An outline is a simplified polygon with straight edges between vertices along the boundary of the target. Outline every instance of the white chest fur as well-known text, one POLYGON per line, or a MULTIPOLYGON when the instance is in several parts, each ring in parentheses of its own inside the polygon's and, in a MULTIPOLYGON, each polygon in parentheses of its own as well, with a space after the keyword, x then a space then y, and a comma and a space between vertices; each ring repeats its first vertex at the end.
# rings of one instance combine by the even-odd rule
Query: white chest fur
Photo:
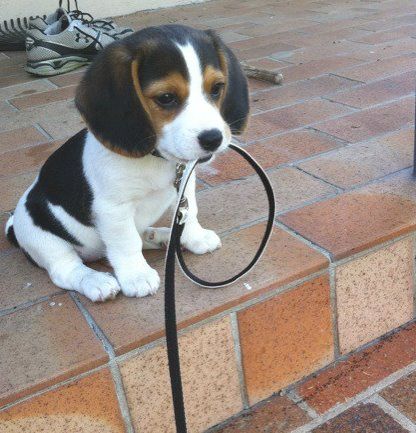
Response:
POLYGON ((93 191, 94 198, 111 201, 113 204, 130 202, 134 205, 150 194, 173 188, 172 187, 176 172, 176 163, 150 155, 140 158, 132 158, 123 156, 111 151, 99 143, 97 139, 89 132, 86 141, 83 158, 84 171, 87 179, 93 191))

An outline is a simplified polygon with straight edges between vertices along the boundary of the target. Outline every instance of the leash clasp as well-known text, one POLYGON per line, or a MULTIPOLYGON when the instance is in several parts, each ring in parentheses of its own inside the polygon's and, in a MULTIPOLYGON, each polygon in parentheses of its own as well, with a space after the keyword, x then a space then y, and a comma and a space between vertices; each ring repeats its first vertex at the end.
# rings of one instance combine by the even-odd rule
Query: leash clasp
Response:
MULTIPOLYGON (((189 204, 187 198, 182 195, 179 205, 176 223, 180 225, 185 224, 188 216, 189 204)), ((176 164, 176 176, 174 182, 174 186, 179 194, 180 186, 182 181, 184 172, 186 168, 186 164, 176 164)))
POLYGON ((182 196, 178 210, 177 217, 177 224, 182 225, 186 222, 188 215, 189 206, 187 198, 183 197, 182 196))

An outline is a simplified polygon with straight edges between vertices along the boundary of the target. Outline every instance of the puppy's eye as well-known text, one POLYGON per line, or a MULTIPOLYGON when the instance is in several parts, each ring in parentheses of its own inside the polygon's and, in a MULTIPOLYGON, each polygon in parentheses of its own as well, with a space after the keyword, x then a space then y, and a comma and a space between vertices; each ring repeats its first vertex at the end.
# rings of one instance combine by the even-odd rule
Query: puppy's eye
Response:
POLYGON ((214 85, 211 90, 211 96, 215 98, 220 96, 221 93, 225 85, 225 83, 219 82, 215 84, 214 85))
POLYGON ((178 105, 178 100, 175 94, 171 93, 165 93, 156 97, 156 102, 161 106, 165 108, 172 108, 178 105))

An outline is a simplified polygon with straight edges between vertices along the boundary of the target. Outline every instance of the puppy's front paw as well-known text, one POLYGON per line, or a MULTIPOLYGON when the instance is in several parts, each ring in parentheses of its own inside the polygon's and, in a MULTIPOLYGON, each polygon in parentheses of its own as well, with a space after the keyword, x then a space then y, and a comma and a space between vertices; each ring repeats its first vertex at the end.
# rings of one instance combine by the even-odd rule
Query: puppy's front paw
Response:
POLYGON ((121 289, 117 281, 112 275, 108 273, 100 272, 93 271, 82 278, 80 285, 80 292, 89 299, 94 302, 100 301, 104 301, 108 299, 113 299, 121 289))
POLYGON ((145 270, 138 271, 131 275, 119 278, 121 289, 123 294, 129 297, 143 297, 148 295, 152 295, 156 293, 159 287, 160 283, 160 279, 158 274, 155 270, 148 266, 145 270))
POLYGON ((211 252, 221 247, 221 241, 218 235, 214 231, 201 228, 190 230, 188 233, 184 232, 181 239, 181 243, 184 248, 190 251, 195 254, 204 254, 208 252, 211 252))

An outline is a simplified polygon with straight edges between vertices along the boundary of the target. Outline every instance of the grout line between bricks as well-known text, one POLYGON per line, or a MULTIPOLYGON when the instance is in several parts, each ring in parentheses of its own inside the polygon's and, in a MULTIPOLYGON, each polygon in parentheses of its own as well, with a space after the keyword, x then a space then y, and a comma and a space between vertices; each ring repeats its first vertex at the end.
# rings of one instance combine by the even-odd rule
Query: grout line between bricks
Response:
POLYGON ((38 123, 34 123, 33 126, 47 138, 50 140, 54 140, 54 138, 38 123))
MULTIPOLYGON (((346 77, 341 76, 337 76, 331 72, 323 72, 318 75, 310 77, 304 78, 289 82, 284 85, 276 85, 262 89, 255 90, 250 92, 250 96, 261 96, 270 92, 277 89, 291 87, 295 87, 301 84, 310 82, 312 80, 317 80, 325 77, 329 77, 334 76, 345 81, 353 82, 357 86, 353 86, 347 89, 336 90, 323 94, 326 95, 330 95, 334 93, 351 90, 361 86, 364 82, 346 77)), ((296 102, 283 105, 275 108, 285 107, 293 105, 297 103, 309 101, 312 97, 307 97, 309 98, 296 100, 296 102)), ((277 72, 284 71, 287 66, 283 67, 275 71, 277 72)), ((313 96, 312 99, 321 98, 323 95, 313 96)), ((294 63, 288 66, 296 66, 294 63)), ((349 107, 355 109, 358 107, 349 107)), ((271 110, 267 109, 263 111, 271 110)), ((340 68, 339 70, 344 70, 340 68)))
POLYGON ((197 177, 197 179, 200 184, 200 186, 203 186, 205 191, 205 189, 209 189, 213 186, 211 185, 203 179, 199 177, 197 177))
MULTIPOLYGON (((331 134, 331 133, 324 131, 322 131, 318 129, 313 126, 309 126, 306 128, 317 133, 323 134, 328 138, 333 140, 337 140, 341 142, 344 147, 346 147, 353 144, 356 144, 343 139, 331 134)), ((336 150, 334 149, 330 149, 329 151, 336 150)), ((361 143, 361 141, 360 141, 356 143, 361 143)), ((307 157, 310 158, 312 157, 307 157)))
POLYGON ((329 420, 349 409, 353 406, 366 400, 383 389, 389 386, 404 377, 416 371, 416 362, 414 362, 405 367, 397 371, 369 388, 353 397, 347 402, 338 404, 338 405, 303 426, 293 430, 291 433, 307 433, 329 420))
POLYGON ((356 40, 353 40, 349 38, 346 38, 345 40, 350 42, 366 45, 368 45, 366 46, 370 45, 375 47, 377 44, 369 44, 368 42, 356 40))
POLYGON ((284 59, 280 60, 273 59, 270 55, 268 55, 262 58, 267 59, 272 61, 279 62, 280 62, 286 65, 280 68, 276 68, 275 71, 275 72, 279 72, 284 69, 291 66, 296 66, 296 63, 294 63, 284 59))
MULTIPOLYGON (((361 85, 368 84, 364 81, 358 80, 350 78, 346 76, 340 75, 334 72, 329 72, 328 75, 331 76, 347 80, 352 82, 356 84, 356 86, 351 88, 352 89, 359 88, 363 86, 361 85)), ((345 68, 341 68, 337 70, 340 73, 351 68, 351 69, 356 67, 359 66, 367 65, 369 63, 373 63, 371 62, 365 62, 349 67, 345 68)), ((348 108, 353 108, 357 109, 357 107, 350 107, 348 108)), ((336 91, 332 93, 337 93, 340 91, 336 91)), ((338 103, 340 103, 336 101, 332 101, 338 103)), ((347 90, 349 89, 345 89, 343 90, 347 90)), ((343 104, 341 105, 345 105, 347 104, 343 104)))
POLYGON ((238 375, 240 387, 240 391, 244 409, 248 409, 250 407, 249 402, 247 390, 245 383, 243 362, 242 361, 242 353, 241 349, 238 322, 237 313, 233 311, 230 315, 232 335, 233 336, 234 348, 236 359, 238 375))
MULTIPOLYGON (((296 205, 283 210, 279 211, 275 213, 275 216, 278 217, 287 213, 298 210, 313 204, 321 202, 326 201, 339 196, 340 195, 338 192, 334 191, 335 192, 331 192, 324 194, 321 195, 309 200, 305 200, 305 201, 296 205)), ((265 171, 268 172, 268 170, 265 171)))
POLYGON ((51 81, 47 78, 42 81, 46 82, 49 86, 50 85, 53 87, 49 90, 51 90, 59 89, 61 87, 57 85, 51 81))
POLYGON ((412 263, 413 283, 413 317, 416 317, 416 234, 413 234, 412 251, 413 258, 412 263))
MULTIPOLYGON (((337 120, 355 113, 359 113, 368 111, 374 108, 380 108, 389 104, 403 100, 408 98, 410 99, 409 95, 407 95, 402 97, 387 101, 367 107, 363 109, 357 109, 353 110, 349 113, 343 113, 339 115, 334 116, 327 119, 321 120, 297 127, 288 129, 272 134, 258 138, 250 140, 246 140, 246 144, 251 144, 268 139, 274 138, 279 136, 290 132, 294 132, 305 129, 313 129, 320 132, 324 132, 316 128, 315 127, 322 123, 329 121, 337 120)), ((279 107, 275 107, 271 109, 257 113, 254 113, 251 117, 261 116, 266 113, 269 113, 273 111, 278 111, 283 108, 292 107, 302 103, 298 101, 290 105, 287 105, 279 107)), ((304 101, 309 102, 325 100, 320 96, 312 98, 304 101)), ((395 130, 386 132, 379 135, 382 136, 395 131, 395 130)), ((406 129, 406 126, 402 126, 396 130, 406 129)), ((371 136, 372 140, 380 136, 371 136)))
POLYGON ((356 253, 344 258, 336 260, 333 263, 334 266, 339 266, 368 255, 376 252, 398 242, 409 238, 414 236, 415 230, 412 231, 393 238, 375 245, 372 247, 356 253))
POLYGON ((49 295, 43 296, 34 300, 25 302, 11 308, 8 308, 0 310, 0 317, 2 317, 28 308, 46 301, 51 300, 55 297, 61 295, 62 295, 62 290, 57 292, 49 295))
POLYGON ((330 139, 335 142, 339 144, 338 148, 346 146, 346 145, 350 145, 351 143, 344 139, 335 136, 325 131, 322 131, 318 129, 312 127, 308 127, 304 130, 309 130, 314 133, 330 139))
POLYGON ((203 433, 214 433, 221 432, 226 427, 234 420, 238 419, 239 417, 243 417, 247 414, 250 413, 250 409, 243 409, 230 417, 210 427, 202 432, 203 433))
POLYGON ((115 353, 111 344, 103 332, 85 307, 80 300, 76 292, 72 291, 68 291, 70 296, 75 303, 78 308, 89 326, 100 341, 109 357, 110 361, 115 359, 115 353))
POLYGON ((326 257, 329 263, 329 265, 332 261, 332 256, 328 251, 321 247, 319 245, 314 243, 310 240, 304 237, 290 227, 286 225, 282 222, 278 220, 275 220, 274 225, 287 232, 297 239, 299 240, 313 249, 326 257))
MULTIPOLYGON (((300 99, 290 102, 286 104, 272 107, 264 109, 253 107, 259 111, 254 113, 253 112, 252 116, 256 116, 271 112, 271 111, 289 108, 295 106, 299 104, 304 104, 309 102, 324 101, 328 102, 328 99, 325 98, 325 96, 331 96, 334 92, 329 93, 325 93, 321 95, 312 96, 305 99, 300 99)), ((363 109, 359 108, 350 106, 347 108, 352 111, 348 113, 344 113, 343 116, 355 113, 360 111, 363 109)), ((357 83, 357 86, 350 87, 350 88, 346 90, 353 90, 361 86, 361 83, 357 83)), ((341 105, 346 105, 336 101, 330 101, 331 103, 341 105)), ((333 119, 332 116, 331 118, 318 121, 321 122, 325 122, 333 119)), ((261 92, 266 93, 272 89, 266 89, 261 92)), ((257 94, 253 96, 262 96, 257 94)), ((345 77, 339 77, 344 78, 345 77)))
MULTIPOLYGON (((289 104, 283 105, 276 107, 269 108, 265 110, 261 110, 257 113, 253 113, 250 117, 255 117, 273 111, 296 106, 297 105, 317 101, 325 101, 344 106, 351 110, 349 113, 343 113, 343 114, 314 122, 302 126, 302 128, 309 128, 316 129, 312 126, 317 125, 334 120, 337 120, 343 117, 349 116, 355 113, 360 113, 381 107, 413 97, 412 93, 396 98, 383 101, 377 104, 370 105, 364 108, 354 107, 338 101, 332 101, 325 96, 332 96, 340 92, 334 92, 305 99, 295 101, 289 104)), ((284 133, 292 132, 300 128, 295 128, 293 129, 285 129, 284 133)), ((271 135, 263 138, 272 138, 282 133, 271 135)), ((358 85, 347 90, 355 90, 353 89, 363 87, 358 85)), ((253 140, 247 142, 248 144, 252 144, 253 140)), ((338 77, 342 79, 346 77, 338 77)), ((360 83, 361 84, 369 84, 367 83, 360 83)), ((263 91, 267 93, 267 90, 263 91)), ((333 75, 338 76, 334 74, 330 74, 333 75)))
POLYGON ((368 400, 369 403, 373 403, 380 407, 384 412, 390 416, 404 428, 408 430, 412 433, 416 433, 416 425, 408 418, 396 408, 385 400, 384 398, 377 394, 376 394, 371 397, 368 400))
MULTIPOLYGON (((252 118, 268 113, 268 114, 274 111, 278 111, 283 109, 295 107, 299 105, 311 102, 317 102, 321 101, 328 102, 327 100, 324 100, 322 95, 318 95, 305 99, 297 100, 290 103, 262 110, 258 109, 259 111, 252 114, 251 115, 252 118)), ((314 125, 332 120, 336 120, 345 116, 360 112, 363 109, 351 108, 349 107, 350 112, 347 112, 324 119, 319 120, 302 126, 302 128, 308 127, 314 125)), ((283 132, 286 133, 300 128, 285 128, 283 132)), ((337 102, 332 102, 332 104, 342 105, 337 102)), ((268 136, 263 138, 269 138, 273 135, 268 136)), ((249 141, 246 143, 250 143, 253 141, 249 141)), ((327 94, 330 95, 330 93, 327 94)))
MULTIPOLYGON (((334 99, 331 99, 331 97, 323 96, 322 99, 326 100, 333 103, 337 103, 344 106, 348 108, 357 109, 362 109, 361 107, 357 107, 352 105, 350 105, 341 101, 338 101, 334 99)), ((339 92, 335 92, 335 94, 328 95, 333 97, 337 93, 341 93, 339 92)))
POLYGON ((235 227, 225 230, 221 232, 217 232, 220 237, 225 237, 242 230, 267 221, 267 216, 263 216, 261 217, 235 227))
POLYGON ((19 112, 19 109, 13 105, 10 101, 6 99, 7 100, 3 100, 3 102, 7 105, 15 112, 19 112))
MULTIPOLYGON (((313 154, 305 157, 301 159, 298 159, 288 163, 282 164, 278 166, 279 168, 290 167, 299 168, 308 175, 313 175, 306 171, 299 165, 306 163, 310 161, 318 160, 322 157, 329 156, 335 154, 341 150, 349 147, 356 143, 348 143, 346 142, 338 146, 319 153, 313 154)), ((330 185, 341 190, 341 192, 348 192, 348 190, 342 188, 334 184, 331 184, 327 181, 319 177, 315 173, 314 177, 321 181, 324 181, 330 185)), ((317 132, 322 132, 317 130, 313 130, 317 132)))
POLYGON ((110 371, 111 371, 116 390, 116 393, 119 404, 120 409, 122 418, 123 418, 126 430, 126 433, 135 433, 136 430, 134 428, 127 399, 121 374, 118 364, 114 361, 110 361, 110 371))
POLYGON ((311 173, 305 170, 297 165, 294 165, 293 168, 305 174, 310 176, 315 179, 320 181, 325 184, 336 189, 337 193, 342 193, 346 190, 337 185, 332 183, 325 179, 320 177, 313 173, 311 173))
MULTIPOLYGON (((359 191, 365 188, 370 187, 373 185, 375 185, 379 184, 383 181, 389 180, 391 178, 401 173, 406 171, 414 165, 411 162, 410 165, 399 169, 390 173, 389 173, 384 176, 372 179, 368 182, 354 185, 344 192, 352 192, 359 191)), ((397 130, 395 131, 391 131, 393 132, 397 132, 397 130)), ((393 194, 396 195, 400 195, 398 194, 393 194)), ((410 200, 413 201, 415 200, 410 200)))
POLYGON ((286 392, 285 392, 281 394, 285 396, 288 398, 300 408, 305 412, 313 419, 314 419, 320 416, 319 415, 306 401, 301 398, 295 389, 291 389, 286 392))
MULTIPOLYGON (((332 140, 340 144, 341 145, 337 148, 342 147, 344 147, 352 144, 352 143, 346 140, 331 134, 329 132, 323 131, 320 130, 313 127, 307 127, 306 130, 310 130, 314 132, 332 140)), ((334 149, 330 149, 329 151, 333 150, 334 149)), ((308 159, 311 157, 307 157, 308 159)))
POLYGON ((14 105, 12 101, 8 99, 7 99, 3 101, 14 109, 14 111, 20 111, 20 109, 14 105))
MULTIPOLYGON (((322 99, 327 100, 331 102, 347 106, 348 108, 352 108, 360 111, 364 111, 372 109, 376 109, 384 106, 390 104, 394 103, 399 102, 406 99, 414 98, 414 93, 413 91, 401 96, 391 99, 385 100, 379 103, 374 104, 364 107, 355 107, 339 101, 329 99, 328 96, 335 96, 340 93, 344 93, 344 90, 340 90, 329 95, 322 96, 322 99)), ((364 85, 359 88, 365 87, 364 85)), ((402 128, 405 129, 407 128, 402 128)))
POLYGON ((336 267, 330 267, 329 272, 330 296, 330 300, 332 315, 332 324, 334 344, 334 360, 338 360, 341 354, 340 349, 338 321, 337 294, 336 287, 336 267))
MULTIPOLYGON (((365 85, 373 84, 374 83, 395 77, 395 76, 400 75, 407 73, 412 72, 412 69, 404 70, 405 71, 396 72, 383 76, 379 76, 374 79, 370 79, 367 81, 360 81, 352 79, 349 80, 356 81, 364 86, 356 86, 359 87, 365 87, 365 85)), ((352 69, 358 66, 366 66, 366 65, 370 66, 371 63, 376 63, 378 60, 372 60, 374 61, 359 64, 351 67, 340 70, 336 73, 332 72, 329 74, 336 77, 344 79, 348 79, 349 78, 340 74, 345 71, 348 72, 347 69, 352 69)), ((392 60, 398 57, 403 56, 407 56, 414 53, 405 53, 398 56, 388 57, 380 60, 392 60)), ((333 93, 339 93, 339 91, 333 93)))
MULTIPOLYGON (((341 150, 348 148, 357 143, 346 143, 319 153, 313 154, 304 158, 296 160, 292 162, 287 164, 286 166, 299 168, 307 174, 312 176, 312 174, 306 171, 299 165, 306 163, 310 161, 318 160, 322 157, 330 156, 335 155, 341 150)), ((330 184, 330 185, 340 189, 344 192, 348 192, 348 190, 340 187, 334 184, 330 184)), ((325 179, 319 178, 315 173, 314 177, 318 179, 323 181, 325 179)), ((283 164, 278 167, 284 167, 283 164)), ((315 130, 313 131, 320 132, 319 130, 315 130)), ((361 142, 360 142, 356 144, 361 144, 361 142)))
MULTIPOLYGON (((302 235, 292 228, 281 221, 276 219, 275 225, 288 232, 311 247, 327 257, 330 262, 330 267, 336 267, 378 251, 395 243, 408 238, 413 237, 416 235, 415 229, 401 235, 397 236, 368 248, 340 259, 335 259, 333 255, 328 251, 322 247, 302 235)), ((277 214, 278 217, 280 214, 277 214)))
MULTIPOLYGON (((353 148, 357 146, 361 146, 375 142, 378 140, 392 136, 399 131, 404 131, 411 130, 411 127, 404 127, 397 130, 390 131, 381 135, 372 137, 368 139, 353 143, 349 142, 343 143, 339 146, 320 153, 313 154, 302 159, 297 160, 285 165, 288 166, 293 166, 298 167, 299 165, 309 161, 318 160, 322 157, 327 156, 336 155, 340 150, 345 149, 353 148)), ((348 192, 376 182, 391 175, 407 169, 413 165, 411 164, 406 167, 402 167, 397 170, 381 176, 372 179, 367 182, 361 183, 357 183, 347 188, 342 188, 334 184, 334 186, 343 190, 343 192, 348 192)), ((332 139, 336 139, 336 137, 330 134, 324 133, 332 139)), ((323 132, 313 128, 309 128, 313 131, 323 133, 323 132)), ((279 168, 285 166, 284 164, 278 166, 279 168)), ((311 174, 309 172, 305 171, 307 174, 311 174)), ((319 176, 318 179, 323 180, 319 176)))
MULTIPOLYGON (((15 107, 15 106, 12 101, 13 100, 20 100, 27 99, 33 96, 41 95, 46 93, 53 92, 58 89, 65 89, 69 87, 74 88, 78 86, 76 85, 71 84, 73 85, 61 86, 62 87, 57 86, 54 88, 44 90, 36 92, 32 94, 20 96, 14 96, 9 99, 6 100, 15 107)), ((36 109, 36 108, 51 104, 58 102, 73 100, 75 98, 71 97, 70 97, 62 99, 50 101, 41 103, 27 107, 20 108, 16 107, 19 111, 32 108, 36 109)), ((49 82, 52 84, 54 83, 49 82)))
POLYGON ((89 326, 100 341, 109 357, 109 364, 111 372, 122 417, 125 425, 126 433, 135 433, 127 400, 119 367, 116 361, 116 355, 111 344, 103 332, 88 311, 81 302, 75 292, 70 292, 71 297, 84 317, 89 326))
POLYGON ((31 394, 17 399, 7 404, 0 407, 0 411, 5 411, 12 407, 25 402, 31 399, 42 395, 50 391, 52 391, 64 386, 69 385, 90 375, 100 371, 109 366, 105 363, 97 367, 77 375, 60 382, 54 384, 31 394))

